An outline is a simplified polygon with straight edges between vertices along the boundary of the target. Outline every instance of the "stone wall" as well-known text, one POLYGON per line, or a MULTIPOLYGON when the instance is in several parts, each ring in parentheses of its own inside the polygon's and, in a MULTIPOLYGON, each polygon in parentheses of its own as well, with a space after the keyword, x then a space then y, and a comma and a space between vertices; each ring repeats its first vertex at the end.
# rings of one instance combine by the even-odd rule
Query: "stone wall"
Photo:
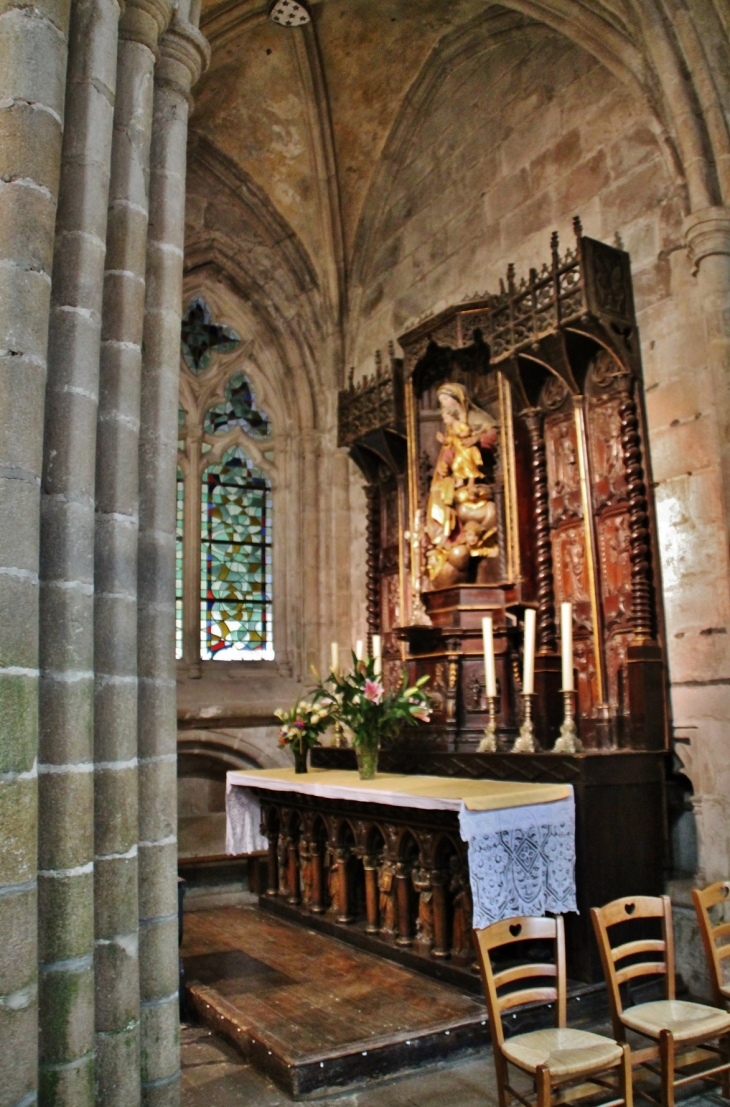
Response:
POLYGON ((571 241, 570 218, 579 214, 586 234, 621 245, 630 252, 644 369, 645 393, 658 521, 675 729, 684 741, 677 751, 695 790, 701 873, 711 880, 730 871, 727 731, 730 697, 728 536, 723 494, 721 409, 723 401, 710 365, 701 289, 686 250, 684 228, 685 189, 658 124, 646 104, 593 57, 545 27, 533 25, 494 47, 488 41, 478 54, 441 71, 413 119, 383 179, 384 196, 373 223, 363 235, 362 286, 354 290, 349 342, 353 360, 361 371, 370 369, 372 352, 425 317, 476 292, 496 290, 509 262, 515 262, 517 277, 548 259, 550 231, 558 228, 564 245, 571 241))

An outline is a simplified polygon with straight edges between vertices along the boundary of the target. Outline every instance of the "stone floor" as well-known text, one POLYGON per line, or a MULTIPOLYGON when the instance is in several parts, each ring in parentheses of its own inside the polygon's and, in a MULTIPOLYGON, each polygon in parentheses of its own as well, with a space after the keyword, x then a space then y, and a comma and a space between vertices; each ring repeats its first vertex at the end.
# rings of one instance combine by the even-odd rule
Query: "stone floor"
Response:
MULTIPOLYGON (((269 1080, 243 1061, 233 1048, 206 1028, 188 1025, 182 1031, 183 1076, 182 1107, 276 1107, 292 1104, 292 1100, 269 1080)), ((356 1091, 317 1098, 316 1103, 325 1107, 441 1107, 493 1107, 497 1101, 490 1053, 476 1059, 470 1058, 443 1066, 430 1066, 425 1070, 386 1081, 379 1081, 356 1091)))
MULTIPOLYGON (((422 1071, 400 1076, 391 1080, 375 1082, 358 1090, 317 1097, 317 1107, 495 1107, 497 1101, 491 1052, 486 1049, 483 1055, 475 1058, 470 1056, 447 1064, 430 1066, 422 1071)), ((243 1060, 234 1049, 207 1028, 187 1024, 181 1033, 183 1077, 181 1107, 288 1107, 295 1102, 243 1060)), ((728 1101, 713 1092, 704 1092, 683 1100, 682 1107, 727 1107, 728 1101)), ((596 1024, 595 1029, 603 1033, 607 1028, 596 1024)))

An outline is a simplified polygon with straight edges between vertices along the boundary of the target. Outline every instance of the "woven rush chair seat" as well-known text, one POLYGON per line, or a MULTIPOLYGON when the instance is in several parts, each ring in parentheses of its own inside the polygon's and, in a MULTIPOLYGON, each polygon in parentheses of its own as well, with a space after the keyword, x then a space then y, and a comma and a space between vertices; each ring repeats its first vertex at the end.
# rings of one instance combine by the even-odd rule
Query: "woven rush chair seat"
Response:
POLYGON ((554 1077, 565 1078, 595 1071, 600 1068, 618 1065, 622 1056, 622 1047, 615 1042, 600 1035, 576 1029, 557 1027, 525 1033, 504 1041, 502 1051, 508 1060, 525 1071, 534 1073, 539 1066, 544 1065, 554 1077))
POLYGON ((730 1031, 730 1014, 706 1005, 674 999, 676 1000, 661 1000, 639 1004, 625 1010, 620 1017, 624 1025, 651 1038, 659 1039, 662 1029, 670 1030, 676 1042, 682 1042, 702 1035, 707 1038, 730 1031))
POLYGON ((580 1099, 602 1095, 604 1107, 633 1107, 630 1046, 600 1035, 566 1026, 567 988, 564 923, 561 917, 522 917, 504 920, 473 932, 484 986, 492 1042, 499 1107, 508 1107, 516 1101, 524 1107, 553 1107, 580 1099), (502 1015, 505 1011, 537 1002, 555 1004, 555 1027, 505 1037, 502 1015), (533 1079, 533 1093, 530 1098, 510 1085, 510 1064, 533 1079), (528 959, 515 964, 525 941, 532 943, 528 959), (544 957, 536 942, 552 947, 554 953, 544 957), (497 966, 492 964, 492 954, 497 952, 497 966))
MULTIPOLYGON (((675 967, 671 901, 668 897, 635 896, 618 899, 599 908, 590 908, 606 980, 614 1037, 620 1042, 626 1040, 626 1032, 629 1028, 650 1041, 647 1045, 632 1052, 632 1063, 661 1078, 661 1107, 674 1107, 677 1090, 699 1080, 719 1083, 725 1097, 730 1099, 730 1015, 721 1008, 676 999, 675 967), (621 986, 646 977, 662 978, 665 999, 624 1007, 621 986), (661 937, 647 937, 646 923, 651 920, 660 927, 661 937), (624 928, 638 922, 642 925, 630 933, 624 928), (609 931, 613 931, 616 944, 612 944, 609 931), (700 1071, 695 1066, 708 1061, 700 1071)), ((646 1091, 637 1088, 637 1093, 656 1102, 646 1091)))

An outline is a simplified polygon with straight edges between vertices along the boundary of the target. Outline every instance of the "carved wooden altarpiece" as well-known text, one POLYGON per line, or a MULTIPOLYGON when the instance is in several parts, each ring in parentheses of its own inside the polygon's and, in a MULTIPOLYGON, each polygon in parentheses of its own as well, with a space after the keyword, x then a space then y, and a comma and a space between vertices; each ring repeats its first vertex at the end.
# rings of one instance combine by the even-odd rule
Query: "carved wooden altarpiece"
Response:
POLYGON ((550 261, 517 283, 511 266, 499 293, 452 306, 399 338, 405 356, 377 362, 375 374, 340 392, 339 436, 367 480, 367 604, 369 633, 383 635, 385 681, 400 681, 404 663, 413 677, 427 672, 434 710, 431 724, 403 740, 432 750, 475 751, 487 722, 480 622, 485 613, 494 616, 498 678, 498 729, 500 750, 509 751, 521 720, 522 629, 526 607, 537 609, 535 733, 540 749, 551 750, 563 718, 556 611, 564 599, 573 603, 578 729, 586 749, 666 749, 668 727, 662 617, 658 591, 656 538, 643 405, 642 375, 628 253, 582 235, 577 219, 575 245, 562 254, 554 234, 550 261), (474 554, 433 563, 434 475, 443 449, 443 388, 468 406, 477 441, 477 465, 496 533, 474 554))

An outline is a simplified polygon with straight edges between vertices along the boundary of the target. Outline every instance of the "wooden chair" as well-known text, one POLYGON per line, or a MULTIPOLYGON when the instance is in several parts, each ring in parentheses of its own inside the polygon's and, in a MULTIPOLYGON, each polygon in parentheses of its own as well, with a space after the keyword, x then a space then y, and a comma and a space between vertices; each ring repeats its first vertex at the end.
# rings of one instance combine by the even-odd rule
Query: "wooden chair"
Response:
POLYGON ((730 904, 730 881, 722 881, 711 884, 703 890, 693 889, 692 895, 709 969, 713 1000, 716 1006, 723 1008, 730 1004, 730 983, 723 983, 722 961, 730 955, 730 943, 718 944, 730 936, 730 922, 721 922, 717 925, 713 925, 709 912, 711 908, 724 903, 730 904))
MULTIPOLYGON (((621 1042, 626 1041, 626 1030, 630 1029, 658 1043, 633 1052, 632 1059, 635 1066, 642 1065, 661 1077, 661 1101, 664 1107, 673 1107, 676 1089, 695 1080, 721 1078, 723 1096, 730 1094, 728 1071, 730 1067, 730 1015, 713 1007, 675 999, 675 970, 671 904, 669 896, 655 897, 635 896, 616 900, 600 908, 592 908, 591 913, 606 978, 614 1037, 621 1042), (666 998, 634 1005, 624 1010, 619 986, 632 980, 656 974, 664 975, 666 998), (608 934, 609 928, 632 919, 659 919, 662 937, 627 941, 612 948, 608 934), (701 1071, 675 1078, 675 1073, 719 1054, 723 1061, 701 1071), (706 1045, 717 1038, 717 1048, 706 1045), (630 963, 620 967, 618 963, 632 958, 630 963), (688 1051, 678 1057, 677 1047, 688 1051), (653 959, 643 959, 643 954, 654 954, 653 959), (660 1060, 659 1069, 652 1063, 660 1060), (703 1050, 690 1048, 703 1045, 703 1050)), ((636 1092, 652 1102, 658 1102, 637 1087, 636 1092)))
POLYGON ((594 1096, 604 1087, 614 1094, 602 1107, 632 1107, 631 1060, 629 1047, 597 1034, 566 1027, 566 979, 564 927, 562 917, 550 918, 521 917, 503 921, 473 932, 485 991, 496 1073, 499 1107, 507 1107, 512 1097, 527 1107, 547 1107, 590 1095, 594 1096), (554 1002, 556 1010, 556 1027, 515 1035, 505 1040, 501 1013, 516 1006, 537 1001, 554 1002), (555 943, 555 963, 525 963, 494 972, 490 953, 499 947, 525 940, 549 940, 555 943), (534 1079, 535 1098, 530 1100, 509 1085, 509 1062, 534 1079), (531 978, 534 984, 499 995, 499 990, 508 985, 517 985, 531 978), (616 1079, 612 1082, 602 1077, 617 1069, 616 1079))

